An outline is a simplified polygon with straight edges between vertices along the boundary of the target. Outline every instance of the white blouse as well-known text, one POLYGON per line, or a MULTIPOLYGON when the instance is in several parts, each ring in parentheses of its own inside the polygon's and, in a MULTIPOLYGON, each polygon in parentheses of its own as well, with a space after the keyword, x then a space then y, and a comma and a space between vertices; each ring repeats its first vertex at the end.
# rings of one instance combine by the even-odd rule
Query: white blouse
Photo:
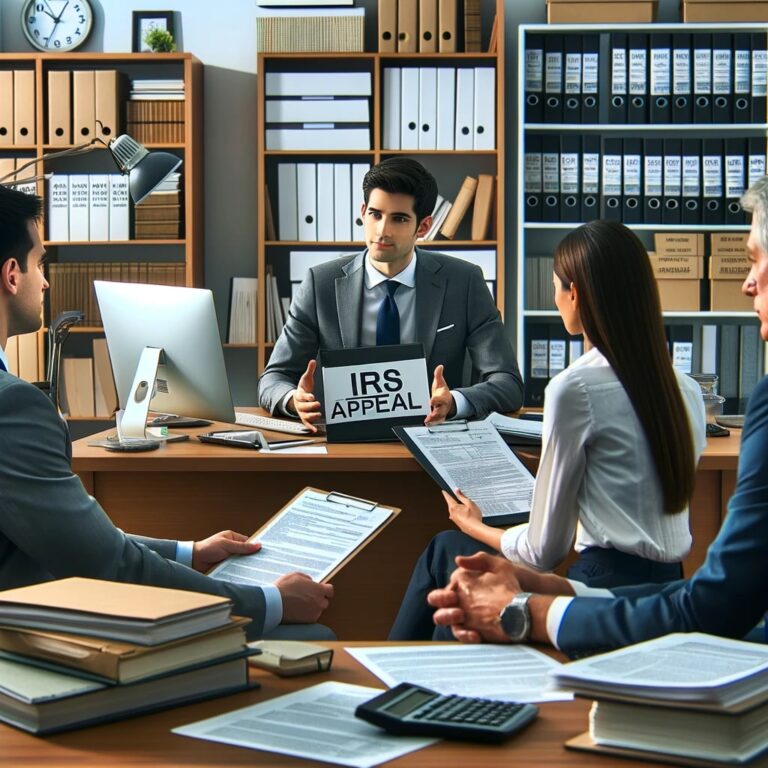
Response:
MULTIPOLYGON (((513 527, 502 534, 502 552, 509 560, 544 570, 552 570, 564 560, 574 539, 577 553, 591 546, 615 549, 659 562, 679 562, 691 548, 688 509, 676 514, 664 514, 660 483, 643 430, 624 388, 603 355, 594 347, 550 381, 546 387, 541 459, 535 483, 529 523, 513 527)), ((704 406, 699 383, 675 370, 691 428, 697 462, 706 442, 704 406)))

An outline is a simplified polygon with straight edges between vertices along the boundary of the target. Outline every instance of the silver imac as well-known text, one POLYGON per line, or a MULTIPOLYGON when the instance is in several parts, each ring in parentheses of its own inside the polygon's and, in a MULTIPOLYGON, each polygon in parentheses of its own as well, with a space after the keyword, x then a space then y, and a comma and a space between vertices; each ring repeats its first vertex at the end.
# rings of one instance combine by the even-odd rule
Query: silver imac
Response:
POLYGON ((146 438, 146 423, 149 410, 186 416, 234 423, 235 415, 227 377, 212 294, 209 290, 191 288, 101 281, 94 281, 120 405, 124 412, 119 430, 121 438, 146 438))

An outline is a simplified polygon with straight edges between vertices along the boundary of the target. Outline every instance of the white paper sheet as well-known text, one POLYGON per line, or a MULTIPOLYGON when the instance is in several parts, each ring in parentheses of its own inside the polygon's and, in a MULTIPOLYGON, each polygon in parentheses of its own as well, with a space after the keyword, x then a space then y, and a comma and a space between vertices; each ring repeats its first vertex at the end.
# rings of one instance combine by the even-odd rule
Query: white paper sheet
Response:
POLYGON ((553 689, 549 672, 562 666, 559 662, 526 646, 512 645, 472 645, 345 648, 347 652, 390 687, 403 682, 418 684, 444 694, 453 694, 505 701, 532 702, 570 700, 573 696, 553 689))
POLYGON ((321 581, 342 561, 386 521, 392 513, 390 509, 377 506, 372 509, 367 504, 335 494, 329 496, 308 490, 272 520, 257 536, 263 547, 253 555, 229 557, 209 574, 216 579, 243 584, 262 585, 270 584, 281 575, 297 571, 307 574, 316 581, 321 581))
POLYGON ((329 681, 258 704, 233 711, 226 714, 173 729, 173 733, 211 741, 360 768, 368 768, 433 744, 438 740, 418 737, 392 736, 354 716, 354 709, 360 704, 382 692, 378 689, 329 681))

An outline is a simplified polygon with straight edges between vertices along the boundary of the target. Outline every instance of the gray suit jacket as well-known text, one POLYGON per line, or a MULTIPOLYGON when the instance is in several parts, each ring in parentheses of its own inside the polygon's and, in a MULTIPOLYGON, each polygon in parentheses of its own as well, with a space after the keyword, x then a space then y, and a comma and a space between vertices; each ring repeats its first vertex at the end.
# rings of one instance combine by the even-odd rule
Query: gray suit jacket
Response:
MULTIPOLYGON (((492 411, 515 411, 522 403, 522 383, 514 351, 478 266, 458 259, 416 248, 416 339, 423 344, 430 377, 437 365, 444 364, 447 384, 465 396, 480 419, 492 411), (462 387, 465 357, 468 352, 472 365, 471 386, 462 387)), ((333 350, 359 347, 366 251, 349 260, 337 259, 311 268, 292 303, 289 317, 259 383, 259 403, 273 414, 287 393, 296 386, 309 361, 317 356, 319 349, 333 350)))
POLYGON ((253 618, 253 622, 247 629, 250 637, 262 636, 266 600, 261 589, 234 585, 212 579, 169 559, 175 557, 176 541, 130 537, 115 527, 95 499, 88 495, 79 479, 70 468, 71 448, 67 429, 48 397, 35 387, 0 370, 0 590, 60 578, 77 576, 190 590, 225 596, 233 600, 235 613, 253 618))

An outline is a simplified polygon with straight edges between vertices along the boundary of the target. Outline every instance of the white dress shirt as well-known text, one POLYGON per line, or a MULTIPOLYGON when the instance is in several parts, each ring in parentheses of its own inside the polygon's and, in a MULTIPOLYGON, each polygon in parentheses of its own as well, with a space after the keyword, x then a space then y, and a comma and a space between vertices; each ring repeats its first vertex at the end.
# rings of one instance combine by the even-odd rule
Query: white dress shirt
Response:
MULTIPOLYGON (((623 387, 603 355, 595 347, 551 380, 546 389, 541 458, 534 489, 530 522, 504 531, 501 550, 509 560, 543 570, 551 570, 563 561, 574 539, 577 553, 591 546, 615 549, 659 562, 677 562, 687 555, 691 546, 687 508, 679 514, 665 514, 662 510, 662 493, 654 462, 638 418, 623 387)), ((691 427, 696 460, 706 444, 704 407, 699 386, 693 379, 675 371, 691 427)))
POLYGON ((2 360, 3 366, 6 371, 8 371, 9 367, 8 360, 3 348, 1 346, 0 348, 0 360, 2 360))

